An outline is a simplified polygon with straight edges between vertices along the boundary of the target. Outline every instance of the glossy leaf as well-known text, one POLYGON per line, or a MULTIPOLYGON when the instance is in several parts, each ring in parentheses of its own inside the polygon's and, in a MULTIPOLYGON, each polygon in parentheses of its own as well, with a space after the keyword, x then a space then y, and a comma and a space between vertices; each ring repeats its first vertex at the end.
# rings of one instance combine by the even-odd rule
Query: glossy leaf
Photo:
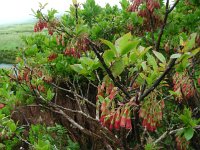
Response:
POLYGON ((181 56, 181 54, 174 54, 170 56, 171 59, 176 58, 180 58, 181 56))
POLYGON ((112 67, 111 66, 111 70, 114 76, 116 77, 120 75, 124 70, 125 66, 123 60, 119 59, 121 60, 117 60, 116 63, 115 61, 112 67))
POLYGON ((157 58, 158 59, 163 63, 166 63, 166 60, 162 53, 155 51, 153 51, 154 54, 157 58))
POLYGON ((115 58, 115 54, 113 50, 108 50, 104 52, 103 56, 104 60, 107 64, 111 63, 114 59, 115 58))
POLYGON ((184 130, 184 136, 188 142, 193 136, 194 134, 194 129, 190 127, 185 129, 184 130))
POLYGON ((111 50, 114 52, 116 52, 116 48, 115 48, 114 44, 107 40, 101 39, 101 42, 108 46, 110 49, 111 50))

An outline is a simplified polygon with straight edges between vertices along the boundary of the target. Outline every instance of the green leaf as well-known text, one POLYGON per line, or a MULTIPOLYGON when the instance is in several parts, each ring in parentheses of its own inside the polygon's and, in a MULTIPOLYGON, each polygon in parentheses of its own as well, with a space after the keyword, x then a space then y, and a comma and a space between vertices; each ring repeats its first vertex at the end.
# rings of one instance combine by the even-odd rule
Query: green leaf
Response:
POLYGON ((47 92, 47 100, 51 100, 53 98, 54 94, 50 89, 50 87, 47 92))
POLYGON ((139 73, 139 74, 142 78, 142 79, 146 80, 147 77, 142 73, 139 73))
POLYGON ((116 49, 114 45, 114 44, 107 40, 101 39, 101 42, 108 46, 110 49, 111 50, 116 53, 116 49))
POLYGON ((73 64, 75 65, 70 65, 70 66, 75 72, 79 73, 83 70, 83 66, 80 64, 73 64))
POLYGON ((92 66, 94 64, 94 60, 88 57, 82 57, 81 56, 80 61, 82 65, 82 66, 87 65, 88 66, 92 66))
POLYGON ((194 55, 195 55, 200 52, 200 48, 197 48, 193 50, 190 52, 194 55))
POLYGON ((121 59, 115 62, 114 63, 112 67, 111 66, 111 70, 114 76, 115 77, 119 76, 124 70, 125 66, 123 60, 121 59))
POLYGON ((143 70, 146 71, 147 69, 146 61, 142 62, 141 67, 142 65, 143 70))
POLYGON ((192 36, 191 37, 187 42, 184 48, 183 47, 183 52, 186 52, 190 50, 195 46, 195 42, 196 36, 198 34, 194 33, 190 35, 192 36))
POLYGON ((113 50, 108 50, 106 51, 105 51, 103 55, 104 61, 108 64, 112 62, 114 60, 115 54, 113 50))
POLYGON ((189 119, 188 117, 184 115, 180 115, 180 117, 179 117, 183 122, 185 125, 188 125, 190 117, 189 119))
POLYGON ((98 95, 98 100, 102 103, 105 99, 100 95, 98 95))
POLYGON ((8 125, 11 131, 14 132, 15 132, 17 127, 16 127, 15 123, 11 122, 9 122, 8 125))
POLYGON ((123 47, 127 46, 127 42, 130 42, 132 38, 132 36, 130 32, 126 34, 121 37, 115 41, 115 46, 118 54, 124 53, 123 52, 123 51, 125 48, 123 47))
POLYGON ((137 53, 133 53, 130 55, 130 59, 132 63, 135 63, 137 61, 138 57, 136 54, 137 53))
POLYGON ((166 60, 162 53, 155 51, 153 51, 154 55, 163 63, 166 63, 166 60))
POLYGON ((140 42, 138 39, 133 39, 135 40, 121 41, 120 44, 120 49, 121 55, 123 55, 128 54, 131 50, 136 49, 136 48, 140 42))
POLYGON ((158 68, 158 67, 157 63, 154 57, 151 55, 147 53, 147 60, 148 64, 150 64, 153 68, 156 72, 158 68))
POLYGON ((171 59, 176 58, 180 58, 181 56, 181 54, 174 54, 170 56, 171 59))
POLYGON ((193 136, 194 134, 194 129, 190 127, 191 128, 186 128, 184 131, 184 136, 188 142, 193 136))
POLYGON ((142 49, 142 47, 139 55, 140 58, 144 56, 152 47, 152 46, 142 49))

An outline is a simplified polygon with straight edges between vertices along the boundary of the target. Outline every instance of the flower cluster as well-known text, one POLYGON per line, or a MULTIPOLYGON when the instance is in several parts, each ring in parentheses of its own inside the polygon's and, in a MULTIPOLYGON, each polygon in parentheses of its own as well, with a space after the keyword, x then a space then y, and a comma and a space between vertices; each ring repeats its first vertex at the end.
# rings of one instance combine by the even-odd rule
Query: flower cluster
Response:
MULTIPOLYGON (((119 130, 120 128, 120 127, 128 129, 132 129, 131 117, 132 113, 131 108, 133 102, 131 102, 124 104, 121 105, 117 108, 115 108, 116 105, 114 99, 115 99, 118 92, 117 88, 111 83, 107 84, 104 81, 101 86, 100 84, 98 87, 97 101, 97 105, 99 102, 100 106, 101 113, 100 117, 100 121, 102 125, 110 129, 111 130, 116 129, 114 130, 119 130)), ((98 105, 97 107, 99 107, 98 105)))
POLYGON ((35 24, 34 28, 34 32, 40 32, 44 29, 47 28, 48 30, 49 35, 53 35, 53 33, 54 33, 57 26, 58 26, 59 22, 55 19, 50 22, 45 22, 47 21, 41 19, 35 24))
POLYGON ((160 16, 154 12, 155 9, 159 9, 160 8, 160 4, 158 0, 134 0, 132 4, 129 6, 128 11, 131 12, 138 12, 138 16, 142 17, 143 19, 143 24, 142 29, 144 29, 149 32, 153 29, 150 28, 152 28, 150 24, 151 20, 152 22, 153 20, 154 26, 155 29, 161 26, 163 22, 160 16), (147 5, 145 6, 147 7, 140 7, 142 8, 138 7, 143 4, 147 5))
POLYGON ((139 117, 143 119, 142 124, 142 126, 146 128, 148 131, 152 131, 152 132, 156 130, 157 127, 162 119, 163 114, 162 110, 164 107, 164 100, 158 101, 156 100, 154 96, 156 96, 153 94, 155 93, 151 94, 150 95, 145 101, 142 105, 142 106, 139 111, 139 117))
POLYGON ((55 53, 53 53, 48 56, 48 61, 52 61, 58 57, 59 56, 55 53))
POLYGON ((71 56, 75 58, 80 58, 81 56, 81 52, 76 49, 73 47, 69 48, 67 47, 64 52, 64 55, 71 56))
POLYGON ((139 11, 139 7, 141 4, 145 4, 146 2, 146 6, 149 11, 152 12, 155 10, 153 9, 159 9, 160 8, 160 4, 158 0, 134 0, 130 6, 128 7, 128 11, 133 12, 139 11))
POLYGON ((83 38, 79 38, 75 44, 74 42, 74 46, 70 47, 66 47, 65 52, 64 50, 64 55, 72 56, 72 57, 76 58, 80 58, 82 54, 89 50, 89 43, 86 37, 81 37, 83 38))
POLYGON ((194 89, 192 78, 191 80, 187 72, 187 71, 182 72, 184 73, 178 73, 177 71, 173 77, 173 86, 174 84, 173 89, 175 93, 176 91, 177 97, 180 103, 183 99, 183 98, 188 99, 194 96, 195 91, 195 87, 194 89))
POLYGON ((48 26, 46 21, 40 20, 35 24, 34 28, 34 32, 41 32, 44 28, 48 28, 46 27, 48 26))
POLYGON ((61 45, 60 44, 64 47, 65 45, 64 34, 60 34, 62 35, 57 35, 56 38, 57 45, 61 45))
POLYGON ((13 76, 13 74, 10 75, 11 79, 12 80, 16 80, 21 83, 21 82, 25 82, 28 86, 30 90, 37 90, 43 93, 46 92, 46 89, 44 85, 43 86, 43 82, 36 84, 32 81, 39 78, 43 81, 48 83, 51 82, 52 82, 52 77, 49 76, 44 74, 40 69, 36 68, 31 69, 27 67, 25 67, 23 68, 19 71, 15 72, 13 76))

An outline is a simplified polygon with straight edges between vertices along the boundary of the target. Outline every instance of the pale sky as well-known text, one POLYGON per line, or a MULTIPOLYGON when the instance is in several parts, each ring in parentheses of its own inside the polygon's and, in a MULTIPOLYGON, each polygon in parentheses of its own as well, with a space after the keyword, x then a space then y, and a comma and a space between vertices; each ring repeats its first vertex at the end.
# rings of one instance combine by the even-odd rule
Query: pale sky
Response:
MULTIPOLYGON (((29 14, 32 14, 31 8, 34 8, 32 9, 37 10, 39 7, 38 3, 40 2, 43 4, 48 3, 47 8, 48 9, 53 8, 57 10, 62 13, 67 10, 72 2, 72 0, 0 0, 0 25, 5 24, 19 22, 24 20, 33 19, 34 17, 29 14)), ((106 3, 110 3, 111 5, 118 4, 120 0, 96 0, 96 2, 102 6, 105 6, 106 3)), ((86 0, 76 0, 80 3, 82 3, 86 0)))

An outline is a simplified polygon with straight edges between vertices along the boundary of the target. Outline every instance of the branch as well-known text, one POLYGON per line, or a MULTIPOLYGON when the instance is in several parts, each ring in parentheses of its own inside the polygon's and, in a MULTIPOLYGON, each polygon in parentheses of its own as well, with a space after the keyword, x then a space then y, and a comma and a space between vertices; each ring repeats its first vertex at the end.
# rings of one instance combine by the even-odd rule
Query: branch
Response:
POLYGON ((79 98, 84 100, 86 102, 92 106, 96 108, 96 105, 91 102, 87 99, 78 94, 73 92, 73 91, 60 87, 53 83, 50 84, 59 89, 73 94, 79 98))
POLYGON ((80 110, 74 110, 67 108, 61 106, 54 103, 50 103, 52 102, 48 103, 49 105, 50 106, 55 108, 60 109, 74 113, 80 114, 81 115, 87 118, 87 119, 91 119, 90 120, 98 122, 98 120, 94 118, 93 118, 89 115, 80 110))
MULTIPOLYGON (((157 144, 158 143, 168 135, 171 135, 176 133, 184 129, 185 128, 178 128, 180 129, 176 129, 171 131, 167 131, 162 134, 155 142, 154 140, 154 144, 157 144)), ((195 129, 199 127, 200 126, 196 126, 195 129)))
POLYGON ((39 104, 41 105, 40 106, 45 108, 53 112, 61 115, 65 118, 73 125, 82 132, 89 136, 91 136, 95 138, 100 139, 111 142, 113 147, 117 148, 116 149, 120 146, 121 149, 124 150, 121 143, 117 137, 110 131, 104 127, 100 124, 99 124, 98 120, 94 119, 95 118, 90 117, 84 113, 80 111, 71 110, 69 111, 75 111, 73 112, 81 114, 86 117, 92 121, 93 125, 99 127, 95 130, 98 133, 95 133, 95 132, 85 128, 76 122, 62 110, 61 109, 61 108, 65 110, 69 110, 68 108, 65 108, 61 106, 57 107, 58 105, 51 103, 52 104, 48 106, 44 105, 39 104), (51 106, 53 107, 48 107, 51 106))
POLYGON ((128 98, 132 98, 131 97, 127 91, 122 85, 121 82, 120 84, 118 80, 117 82, 111 71, 106 64, 104 60, 101 56, 98 51, 100 51, 100 48, 94 43, 88 39, 88 40, 90 44, 91 49, 92 49, 101 63, 106 71, 108 75, 112 80, 115 86, 117 86, 128 98))
POLYGON ((65 118, 72 124, 76 127, 81 131, 87 135, 100 139, 102 139, 102 137, 94 133, 87 129, 86 129, 82 126, 77 123, 70 117, 61 110, 50 110, 61 115, 65 118))
POLYGON ((169 8, 168 14, 172 12, 170 11, 174 11, 173 10, 179 2, 181 0, 177 0, 170 9, 169 8))
POLYGON ((164 78, 169 72, 175 64, 176 60, 177 59, 171 59, 171 60, 165 71, 163 73, 154 83, 149 89, 148 89, 140 96, 139 101, 141 101, 151 92, 157 87, 164 78))
POLYGON ((75 14, 76 24, 78 24, 78 4, 76 4, 78 3, 74 4, 75 10, 75 14))
POLYGON ((168 17, 171 12, 175 7, 178 3, 180 1, 178 0, 176 1, 170 9, 169 8, 169 0, 167 0, 166 4, 166 8, 164 20, 163 25, 162 24, 161 30, 159 35, 158 40, 156 44, 156 50, 158 51, 159 50, 162 37, 163 33, 164 33, 164 29, 166 25, 168 17))
MULTIPOLYGON (((97 119, 93 118, 90 116, 81 111, 77 110, 74 110, 57 105, 53 103, 49 102, 47 106, 47 103, 42 104, 42 103, 38 105, 49 110, 53 112, 61 115, 68 120, 68 121, 82 132, 89 136, 91 136, 98 139, 104 139, 108 141, 112 142, 112 146, 116 148, 117 149, 119 145, 121 147, 122 144, 121 143, 117 137, 110 131, 106 128, 101 125, 97 119), (64 112, 65 111, 69 111, 73 113, 77 113, 85 117, 93 123, 93 126, 97 126, 99 128, 96 130, 97 132, 96 134, 95 132, 85 128, 79 124, 64 112)), ((38 93, 38 99, 39 97, 42 101, 46 101, 44 97, 38 93)), ((122 148, 123 150, 123 147, 122 148)))

